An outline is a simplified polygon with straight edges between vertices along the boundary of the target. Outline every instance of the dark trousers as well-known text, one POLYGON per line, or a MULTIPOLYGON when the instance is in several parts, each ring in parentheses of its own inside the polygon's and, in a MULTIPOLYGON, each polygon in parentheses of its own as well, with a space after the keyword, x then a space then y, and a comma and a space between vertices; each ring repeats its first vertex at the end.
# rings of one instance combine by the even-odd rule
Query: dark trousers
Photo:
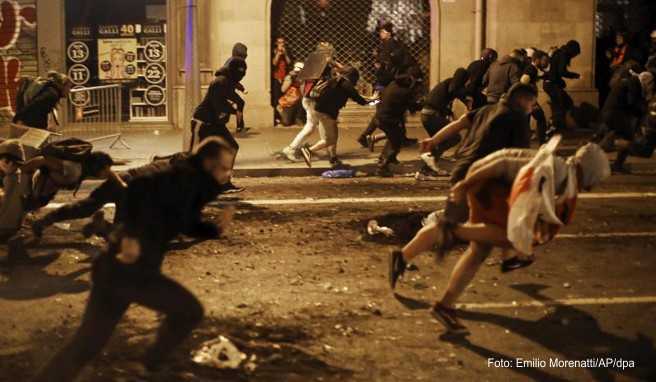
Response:
POLYGON ((557 131, 561 131, 566 128, 565 118, 567 114, 573 107, 573 101, 564 88, 559 85, 549 81, 544 81, 544 90, 550 97, 551 110, 552 112, 551 123, 557 131))
POLYGON ((391 163, 396 161, 396 158, 402 147, 405 137, 405 131, 401 127, 401 121, 397 120, 378 120, 378 127, 385 133, 387 140, 381 155, 381 159, 380 163, 381 167, 386 167, 391 163))
POLYGON ((537 104, 530 116, 536 121, 536 127, 538 139, 540 144, 546 143, 547 139, 547 123, 545 114, 543 110, 539 104, 537 104))
POLYGON ((211 136, 218 136, 224 139, 237 151, 239 150, 239 145, 230 132, 225 124, 214 124, 202 123, 193 119, 191 122, 191 131, 192 137, 189 151, 192 151, 194 147, 204 139, 211 136), (195 142, 197 136, 198 142, 195 142))
POLYGON ((147 367, 154 367, 164 360, 191 332, 201 321, 204 314, 202 305, 193 294, 175 281, 157 272, 149 275, 131 276, 123 275, 122 265, 118 264, 109 254, 104 254, 94 263, 92 275, 93 285, 81 324, 74 337, 39 373, 33 381, 39 382, 46 381, 61 382, 74 380, 84 366, 94 359, 108 342, 116 326, 128 308, 130 304, 135 303, 162 313, 166 316, 158 331, 156 341, 146 352, 144 362, 147 367))
MULTIPOLYGON (((376 129, 380 129, 384 131, 383 129, 378 126, 380 125, 376 115, 374 115, 370 121, 367 127, 360 136, 360 140, 365 137, 374 133, 376 129)), ((403 140, 406 140, 407 134, 405 120, 400 120, 399 127, 402 133, 403 140)))
MULTIPOLYGON (((422 114, 421 118, 422 124, 428 135, 432 137, 447 125, 450 123, 449 119, 441 113, 437 112, 434 114, 422 114)), ((443 155, 443 153, 454 147, 460 143, 461 139, 460 135, 458 134, 442 142, 431 151, 432 156, 437 160, 443 155)))

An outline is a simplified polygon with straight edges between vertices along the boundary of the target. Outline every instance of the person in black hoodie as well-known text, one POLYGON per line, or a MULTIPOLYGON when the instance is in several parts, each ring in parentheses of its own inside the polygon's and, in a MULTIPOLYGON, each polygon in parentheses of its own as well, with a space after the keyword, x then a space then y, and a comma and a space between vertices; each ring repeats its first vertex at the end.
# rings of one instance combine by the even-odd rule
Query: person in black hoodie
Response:
MULTIPOLYGON (((614 83, 601 111, 601 117, 602 123, 600 129, 595 134, 592 141, 599 141, 601 146, 607 151, 612 150, 616 139, 619 141, 632 142, 637 134, 637 127, 646 113, 647 102, 653 93, 653 75, 649 72, 644 72, 639 75, 633 74, 614 83)), ((611 168, 616 172, 626 172, 623 165, 629 154, 628 150, 623 150, 611 168)), ((628 143, 622 146, 627 147, 628 143)))
POLYGON ((561 131, 565 128, 565 119, 566 115, 573 107, 573 102, 569 94, 565 91, 566 85, 564 78, 571 79, 576 79, 580 78, 580 74, 568 71, 572 59, 580 54, 580 45, 576 40, 571 40, 563 46, 559 48, 552 54, 549 71, 546 74, 543 83, 543 89, 549 95, 550 99, 552 115, 551 120, 552 127, 556 132, 561 131))
MULTIPOLYGON (((246 63, 241 57, 233 57, 228 61, 227 66, 219 70, 215 79, 211 83, 203 100, 195 110, 191 124, 191 142, 188 151, 192 151, 196 143, 201 141, 210 136, 220 136, 230 144, 237 153, 239 145, 226 126, 232 113, 237 116, 238 132, 240 123, 243 127, 243 111, 245 103, 241 97, 236 94, 236 90, 246 73, 247 67, 246 63)), ((245 189, 229 183, 227 192, 239 192, 245 189)))
POLYGON ((466 85, 467 95, 472 98, 471 110, 484 106, 487 102, 486 96, 483 93, 484 86, 483 81, 484 77, 492 63, 496 61, 498 57, 498 53, 493 49, 487 48, 482 51, 480 58, 470 63, 467 68, 468 75, 469 79, 466 85))
POLYGON ((138 177, 149 176, 162 171, 177 162, 185 159, 190 155, 187 153, 178 153, 162 159, 157 158, 149 164, 116 173, 125 184, 121 184, 113 179, 106 180, 96 188, 85 198, 60 207, 50 212, 32 223, 32 230, 35 236, 40 238, 46 228, 58 222, 92 217, 92 222, 83 227, 83 233, 86 238, 94 234, 107 238, 112 225, 104 219, 103 207, 111 203, 115 204, 117 213, 114 218, 114 224, 120 223, 124 218, 119 214, 125 210, 121 207, 124 200, 128 184, 138 177))
POLYGON ((382 152, 378 162, 377 176, 388 177, 394 176, 389 166, 398 163, 397 156, 401 149, 404 139, 404 129, 401 128, 406 111, 415 112, 421 109, 421 104, 419 100, 418 92, 422 85, 421 83, 422 75, 418 68, 413 68, 408 73, 399 76, 382 91, 380 98, 380 102, 377 106, 376 114, 374 117, 378 122, 379 128, 384 131, 387 138, 386 144, 382 152))
MULTIPOLYGON (((549 65, 549 58, 546 52, 538 50, 534 50, 533 54, 530 59, 530 63, 526 67, 520 81, 522 83, 537 86, 537 82, 542 79, 540 72, 545 70, 549 65)), ((536 121, 537 135, 539 143, 543 144, 547 142, 547 123, 544 111, 537 102, 535 108, 531 115, 536 121)))
POLYGON ((321 139, 311 147, 306 145, 301 148, 301 152, 307 165, 311 167, 312 155, 320 150, 327 149, 330 163, 333 168, 340 167, 342 164, 337 157, 336 151, 338 136, 338 118, 339 112, 346 104, 349 98, 360 105, 366 105, 369 101, 362 97, 357 91, 355 87, 359 79, 359 72, 354 67, 345 67, 340 75, 332 79, 325 90, 317 100, 315 108, 315 116, 319 124, 319 131, 321 139))
POLYGON ((483 80, 483 85, 486 87, 485 92, 487 99, 487 103, 492 104, 497 103, 505 92, 514 84, 519 82, 524 68, 524 57, 521 51, 516 49, 509 55, 503 57, 499 60, 492 63, 483 80))
POLYGON ((48 116, 56 108, 58 103, 62 98, 67 97, 73 85, 68 76, 54 71, 50 71, 47 76, 47 80, 43 83, 33 82, 22 91, 17 98, 16 103, 16 113, 13 119, 13 123, 35 128, 44 129, 48 129, 48 116))
POLYGON ((162 274, 161 267, 169 242, 181 233, 191 232, 211 238, 218 238, 230 218, 228 214, 220 225, 200 220, 200 211, 210 201, 215 199, 223 187, 230 179, 235 152, 233 147, 220 138, 212 137, 203 141, 188 159, 157 173, 136 179, 130 183, 126 194, 124 227, 114 233, 108 250, 94 260, 92 271, 92 288, 81 325, 74 337, 37 375, 33 381, 73 381, 84 366, 98 355, 110 338, 116 326, 131 304, 136 303, 165 314, 166 318, 161 325, 155 343, 146 353, 142 361, 146 373, 157 369, 166 358, 191 332, 200 322, 204 315, 202 305, 192 293, 175 281, 162 274))
MULTIPOLYGON (((466 95, 467 95, 466 84, 468 80, 468 72, 463 68, 458 68, 451 77, 437 84, 428 94, 425 98, 421 112, 421 121, 428 135, 431 137, 436 134, 453 119, 453 113, 452 109, 454 100, 458 99, 466 105, 467 104, 466 95)), ((460 135, 455 135, 447 140, 436 146, 431 152, 422 154, 421 158, 425 162, 425 166, 418 172, 417 177, 418 181, 426 176, 436 176, 444 172, 439 169, 438 163, 442 154, 459 143, 460 139, 460 135)))

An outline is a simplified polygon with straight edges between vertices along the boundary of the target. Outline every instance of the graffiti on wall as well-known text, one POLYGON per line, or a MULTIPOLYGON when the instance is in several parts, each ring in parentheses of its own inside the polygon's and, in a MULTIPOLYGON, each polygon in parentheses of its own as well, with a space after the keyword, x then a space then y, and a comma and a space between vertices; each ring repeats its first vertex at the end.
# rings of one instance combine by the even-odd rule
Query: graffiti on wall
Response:
POLYGON ((11 113, 15 112, 15 100, 18 83, 21 76, 22 60, 16 55, 17 44, 22 34, 26 30, 33 31, 36 27, 36 8, 34 4, 21 4, 17 1, 3 0, 0 3, 0 110, 5 112, 10 111, 11 113))

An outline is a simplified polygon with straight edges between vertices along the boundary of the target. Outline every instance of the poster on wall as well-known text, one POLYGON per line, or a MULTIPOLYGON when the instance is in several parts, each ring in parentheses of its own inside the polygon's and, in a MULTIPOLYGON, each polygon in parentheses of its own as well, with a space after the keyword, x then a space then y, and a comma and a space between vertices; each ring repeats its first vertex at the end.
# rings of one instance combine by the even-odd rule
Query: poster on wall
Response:
POLYGON ((98 72, 99 80, 104 81, 117 81, 134 80, 138 77, 136 64, 137 50, 137 38, 117 38, 115 39, 98 39, 98 72))

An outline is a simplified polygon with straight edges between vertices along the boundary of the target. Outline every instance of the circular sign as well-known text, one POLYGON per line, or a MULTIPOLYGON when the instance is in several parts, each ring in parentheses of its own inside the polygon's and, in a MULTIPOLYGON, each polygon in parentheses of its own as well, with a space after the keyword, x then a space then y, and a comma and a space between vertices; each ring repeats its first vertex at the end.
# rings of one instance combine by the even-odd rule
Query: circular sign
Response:
POLYGON ((165 68, 161 64, 157 63, 150 63, 145 67, 144 72, 144 77, 147 82, 151 84, 156 84, 161 83, 164 79, 166 75, 165 68))
POLYGON ((135 65, 131 64, 127 64, 125 68, 125 72, 128 77, 132 77, 136 72, 136 68, 135 65))
POLYGON ((112 67, 111 62, 107 60, 105 60, 100 63, 100 68, 103 72, 107 72, 111 71, 112 67))
POLYGON ((160 42, 156 40, 152 40, 145 45, 144 51, 144 55, 147 60, 153 62, 159 62, 163 60, 165 56, 165 50, 164 45, 160 42))
POLYGON ((84 62, 88 59, 90 54, 89 48, 86 43, 79 41, 74 42, 70 43, 67 49, 67 55, 69 59, 73 62, 78 63, 84 62))
MULTIPOLYGON (((87 89, 82 91, 72 91, 69 95, 69 99, 72 105, 79 107, 83 107, 88 105, 90 101, 90 93, 87 89)), ((79 89, 84 89, 84 87, 79 85, 72 88, 72 90, 79 89)))
POLYGON ((134 62, 136 59, 136 55, 134 52, 130 51, 128 52, 126 52, 124 56, 126 61, 129 62, 134 62))
POLYGON ((159 86, 155 85, 150 85, 145 91, 144 100, 148 105, 153 106, 159 106, 165 103, 166 99, 166 94, 165 89, 159 86))
POLYGON ((84 65, 80 64, 75 64, 69 68, 68 75, 72 83, 76 85, 84 85, 89 81, 90 77, 90 72, 88 68, 84 65))

